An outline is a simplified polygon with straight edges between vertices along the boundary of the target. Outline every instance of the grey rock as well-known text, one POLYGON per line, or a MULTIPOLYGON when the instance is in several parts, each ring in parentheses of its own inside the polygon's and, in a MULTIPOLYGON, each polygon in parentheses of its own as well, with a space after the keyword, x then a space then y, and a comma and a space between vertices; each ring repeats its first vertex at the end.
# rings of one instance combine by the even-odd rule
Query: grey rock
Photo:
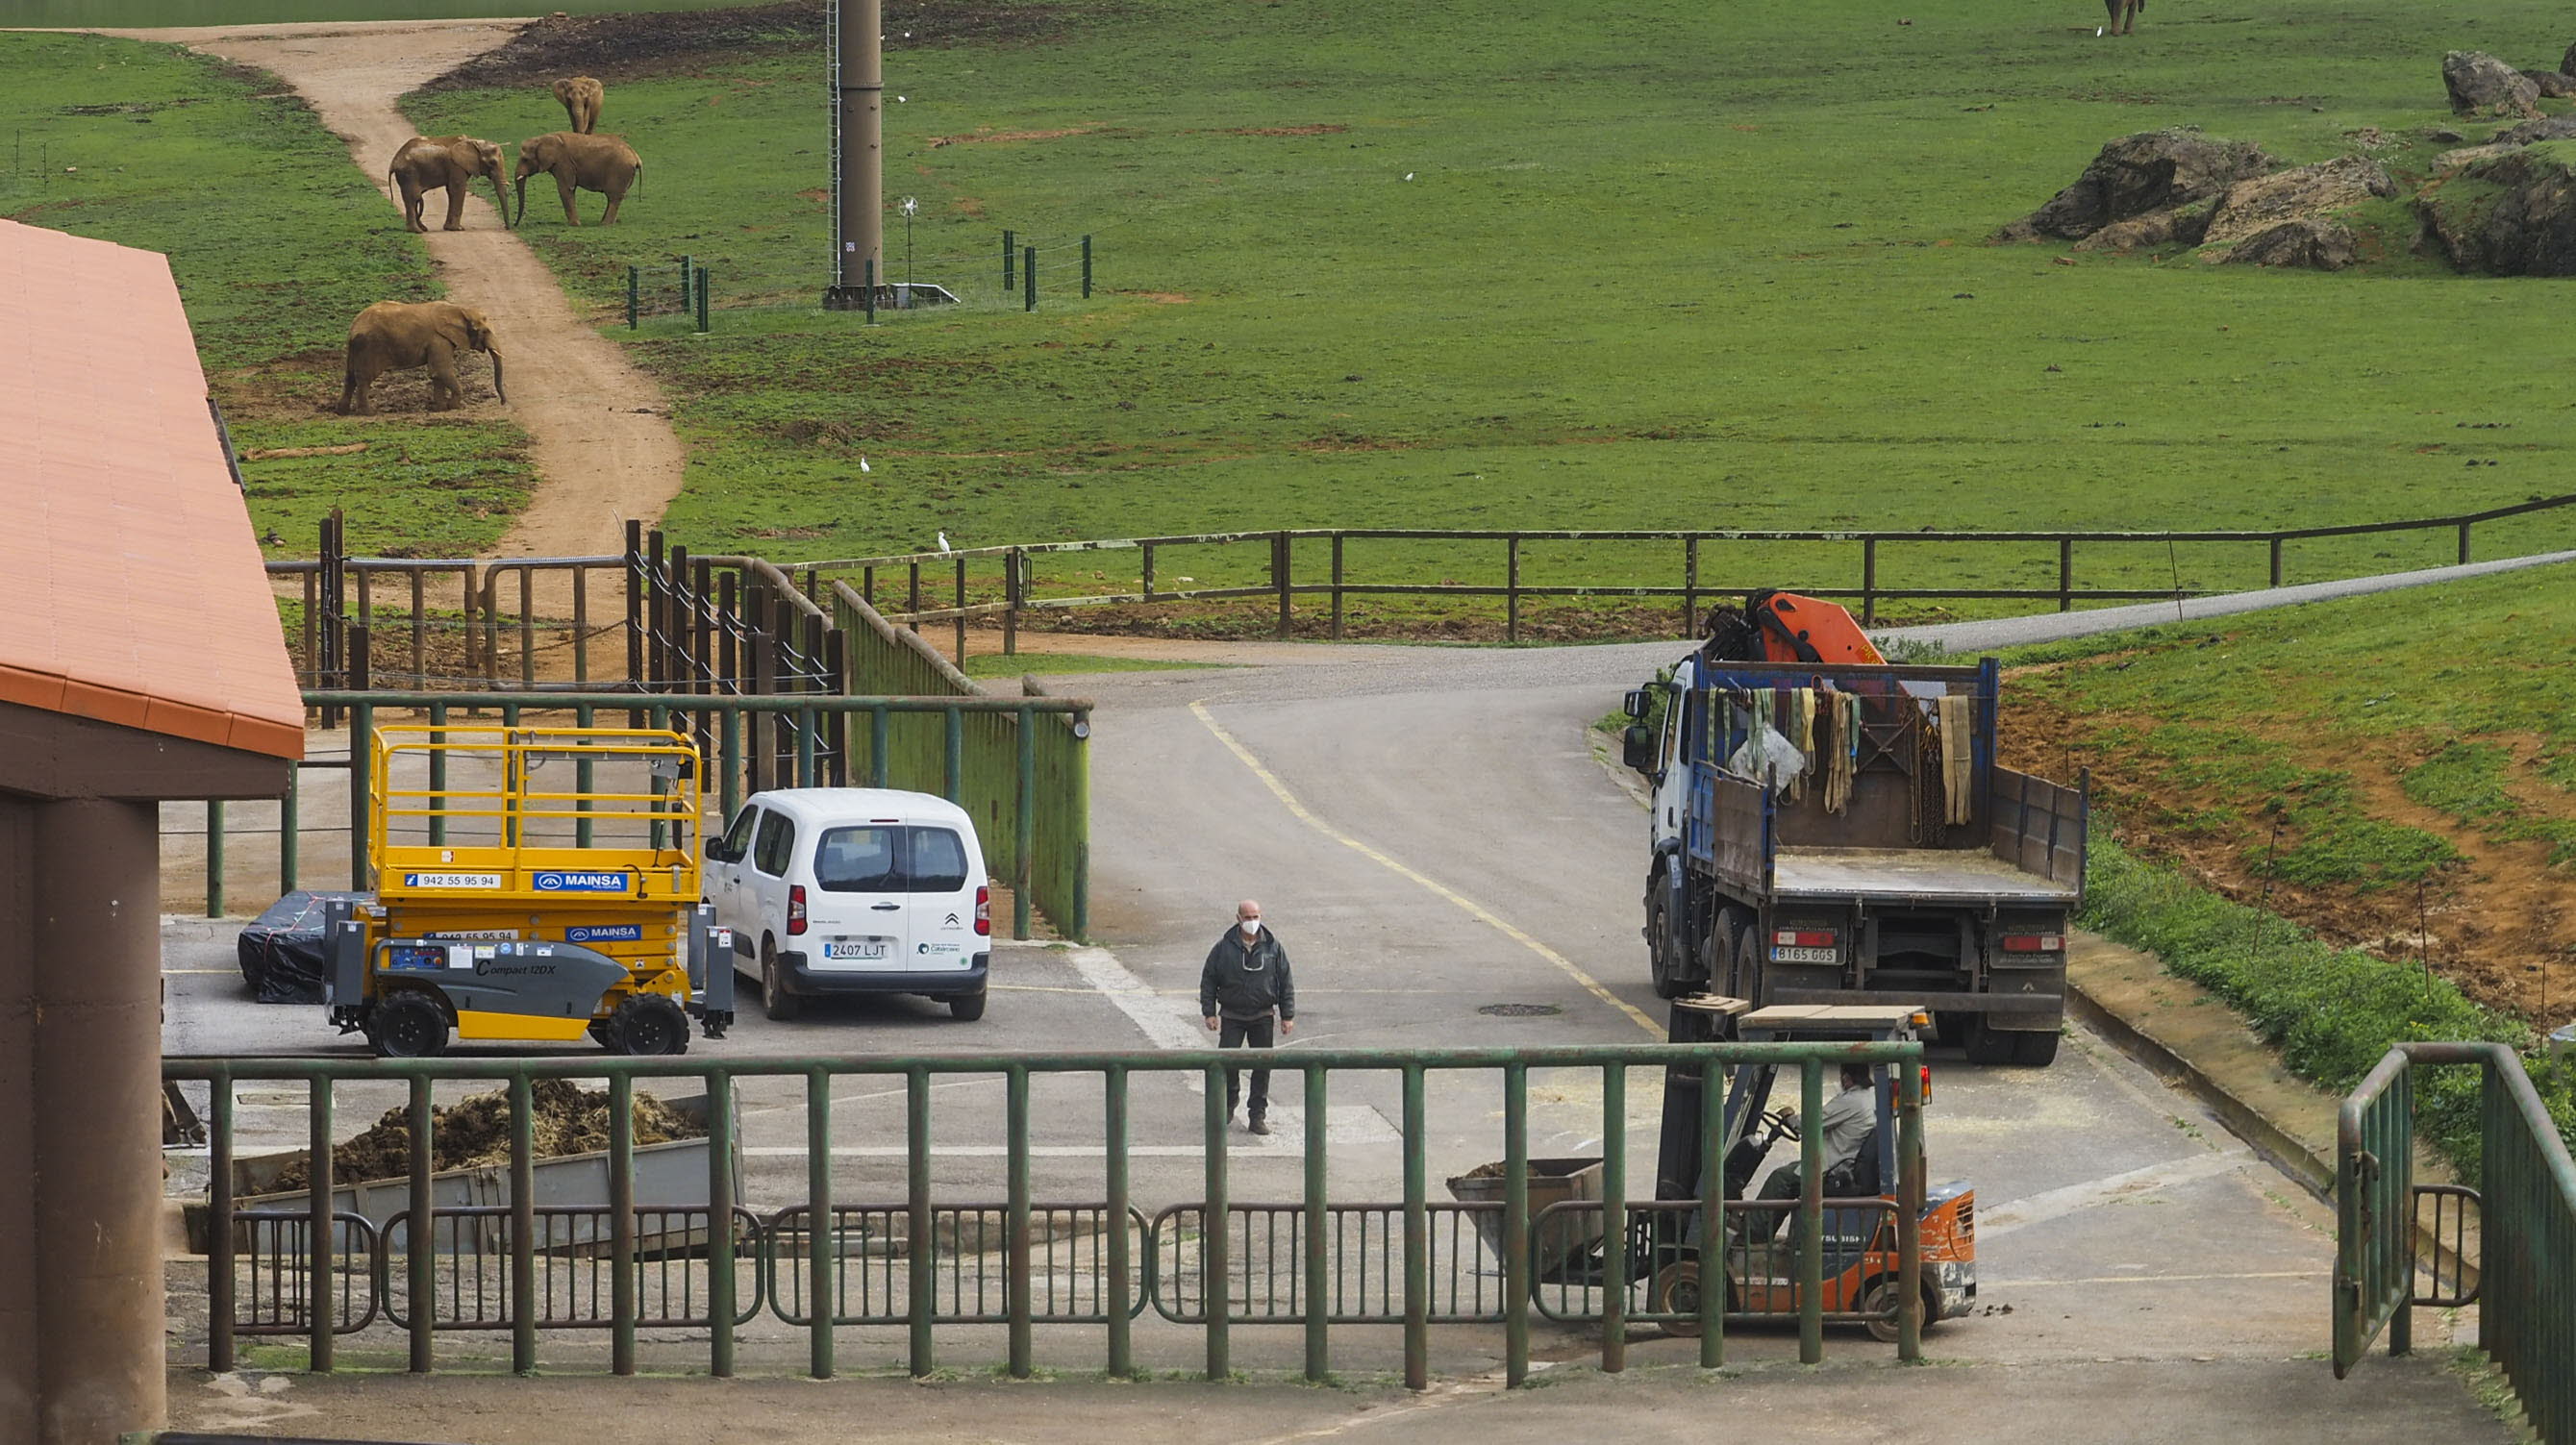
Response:
POLYGON ((2077 180, 2028 217, 2005 226, 1994 238, 2002 242, 2050 238, 2079 241, 2112 224, 2213 199, 2238 181, 2268 172, 2275 162, 2256 145, 2206 137, 2195 128, 2176 128, 2125 136, 2106 145, 2077 180))
POLYGON ((2500 59, 2480 51, 2450 51, 2443 57, 2442 75, 2453 111, 2463 115, 2507 115, 2537 119, 2539 90, 2533 82, 2500 59))
POLYGON ((2280 222, 2237 241, 2220 259, 2223 263, 2307 268, 2337 272, 2353 264, 2358 257, 2353 236, 2342 223, 2317 217, 2301 217, 2280 222))
POLYGON ((2212 212, 2203 241, 2212 245, 2232 244, 2280 228, 2285 222, 2320 217, 2348 209, 2370 198, 2393 198, 2399 191, 2388 174, 2375 160, 2354 155, 2239 181, 2228 188, 2212 212))
POLYGON ((2541 98, 2567 98, 2576 95, 2576 78, 2562 72, 2528 70, 2520 73, 2533 83, 2541 98))
POLYGON ((2464 140, 2465 136, 2457 131, 2446 128, 2434 128, 2425 132, 2427 139, 2439 144, 2455 144, 2464 140))
POLYGON ((2576 276, 2576 161, 2556 147, 2523 147, 2477 161, 2428 183, 2416 201, 2423 232, 2418 246, 2436 251, 2458 270, 2495 275, 2576 276))
POLYGON ((2523 122, 2496 132, 2492 142, 2498 145, 2517 146, 2543 141, 2576 138, 2576 116, 2560 116, 2523 122))
POLYGON ((2576 75, 2576 44, 2571 44, 2563 57, 2559 68, 2562 73, 2576 75))
POLYGON ((2199 245, 2208 229, 2212 207, 2207 203, 2184 207, 2171 207, 2107 225, 2074 244, 2074 251, 2123 253, 2169 246, 2187 248, 2199 245))

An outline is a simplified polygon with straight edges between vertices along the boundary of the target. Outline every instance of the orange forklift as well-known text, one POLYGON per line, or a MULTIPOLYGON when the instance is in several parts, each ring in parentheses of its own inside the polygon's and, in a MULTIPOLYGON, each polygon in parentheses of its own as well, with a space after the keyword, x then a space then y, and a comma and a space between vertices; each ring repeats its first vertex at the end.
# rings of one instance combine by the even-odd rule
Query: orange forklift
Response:
MULTIPOLYGON (((1726 1233, 1722 1258, 1727 1322, 1795 1319, 1799 1312, 1797 1199, 1746 1199, 1774 1143, 1797 1140, 1802 1123, 1787 1105, 1774 1106, 1781 1066, 1745 1063, 1732 1069, 1720 1134, 1726 1233)), ((1882 1342, 1897 1339, 1899 1206, 1895 1067, 1871 1068, 1875 1128, 1854 1159, 1823 1178, 1822 1310, 1828 1320, 1863 1323, 1882 1342)), ((1731 1020, 1743 1042, 1904 1041, 1916 1038, 1928 1020, 1914 1007, 1882 1005, 1785 1005, 1744 1012, 1741 1001, 1704 995, 1675 1002, 1670 1035, 1673 1042, 1714 1042, 1731 1020)), ((1927 1184, 1919 1222, 1924 1327, 1970 1313, 1976 1294, 1973 1191, 1967 1183, 1927 1184)), ((1697 1210, 1640 1211, 1631 1218, 1631 1254, 1650 1278, 1649 1312, 1677 1316, 1663 1326, 1671 1334, 1695 1334, 1705 1252, 1697 1210)), ((1702 1197, 1701 1070, 1677 1066, 1667 1071, 1656 1190, 1658 1200, 1694 1201, 1702 1197)), ((1789 1070, 1788 1091, 1795 1097, 1798 1073, 1789 1070)), ((1827 1098, 1839 1087, 1829 1071, 1827 1098)))

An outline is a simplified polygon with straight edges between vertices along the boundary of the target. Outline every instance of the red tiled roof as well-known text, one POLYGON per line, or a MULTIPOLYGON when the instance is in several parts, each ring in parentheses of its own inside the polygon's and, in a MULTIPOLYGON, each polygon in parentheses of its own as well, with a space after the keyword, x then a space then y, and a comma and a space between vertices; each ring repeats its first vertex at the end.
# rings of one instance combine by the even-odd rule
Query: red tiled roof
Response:
POLYGON ((304 712, 243 498, 232 479, 206 400, 207 388, 173 278, 163 255, 0 220, 0 507, 0 700, 272 756, 302 757, 304 712))

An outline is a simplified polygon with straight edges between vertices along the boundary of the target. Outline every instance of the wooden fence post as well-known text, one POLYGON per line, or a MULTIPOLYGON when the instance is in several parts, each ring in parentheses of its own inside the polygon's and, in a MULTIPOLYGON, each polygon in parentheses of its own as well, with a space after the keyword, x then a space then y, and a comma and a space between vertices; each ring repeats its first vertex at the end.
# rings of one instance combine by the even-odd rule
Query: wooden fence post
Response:
POLYGON ((1332 534, 1330 548, 1331 576, 1331 620, 1330 635, 1336 642, 1344 638, 1344 534, 1338 529, 1332 534))
POLYGON ((1272 582, 1276 594, 1277 612, 1276 635, 1282 639, 1290 638, 1292 625, 1291 580, 1291 539, 1288 531, 1282 530, 1274 534, 1272 546, 1272 582))

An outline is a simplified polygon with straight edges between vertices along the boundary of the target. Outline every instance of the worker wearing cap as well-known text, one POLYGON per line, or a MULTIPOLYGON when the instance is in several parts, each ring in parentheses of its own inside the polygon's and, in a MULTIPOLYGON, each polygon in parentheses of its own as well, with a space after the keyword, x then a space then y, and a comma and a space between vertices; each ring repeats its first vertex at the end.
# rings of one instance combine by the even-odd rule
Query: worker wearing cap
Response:
MULTIPOLYGON (((1200 1011, 1208 1030, 1219 1033, 1220 1048, 1248 1047, 1265 1050, 1274 1046, 1273 1020, 1279 1034, 1293 1034, 1295 1001, 1289 962, 1283 946, 1262 924, 1260 903, 1247 899, 1238 904, 1235 924, 1213 945, 1204 963, 1200 987, 1200 1011)), ((1270 1133, 1266 1118, 1270 1069, 1253 1069, 1247 1129, 1258 1136, 1270 1133)), ((1230 1123, 1240 1100, 1240 1068, 1227 1069, 1227 1114, 1230 1123)))
MULTIPOLYGON (((1877 1124, 1870 1065, 1847 1063, 1840 1068, 1841 1089, 1822 1109, 1820 1126, 1823 1131, 1821 1167, 1825 1177, 1854 1160, 1869 1141, 1877 1124)), ((1796 1200, 1804 1193, 1799 1161, 1794 1159, 1771 1172, 1758 1194, 1762 1200, 1796 1200)), ((1770 1213, 1766 1231, 1775 1235, 1788 1212, 1770 1213)))

